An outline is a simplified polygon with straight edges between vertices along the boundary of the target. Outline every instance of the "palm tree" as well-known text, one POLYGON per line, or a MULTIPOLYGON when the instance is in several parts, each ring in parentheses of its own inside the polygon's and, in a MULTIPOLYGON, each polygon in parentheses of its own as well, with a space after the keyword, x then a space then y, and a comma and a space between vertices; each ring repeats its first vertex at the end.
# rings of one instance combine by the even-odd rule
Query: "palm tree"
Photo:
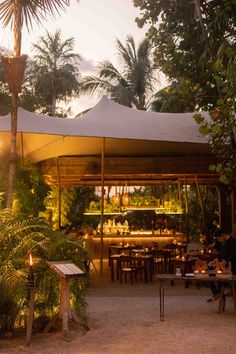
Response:
POLYGON ((134 40, 132 36, 128 36, 126 42, 126 47, 117 39, 117 46, 119 59, 121 66, 121 70, 117 69, 111 62, 107 60, 102 62, 98 65, 98 76, 88 76, 83 79, 81 85, 81 92, 85 93, 89 92, 93 93, 99 91, 107 94, 115 101, 119 103, 130 107, 134 106, 138 109, 145 110, 147 107, 147 99, 151 92, 152 92, 155 81, 155 68, 151 60, 151 45, 147 39, 142 40, 137 49, 134 40))
POLYGON ((54 116, 56 109, 56 99, 67 99, 78 92, 78 61, 80 60, 80 56, 72 52, 74 44, 74 39, 70 38, 64 41, 61 40, 61 31, 59 30, 52 35, 47 32, 46 36, 42 36, 37 44, 34 44, 33 47, 36 51, 35 60, 33 68, 33 76, 35 79, 35 87, 36 93, 44 97, 44 98, 49 104, 51 108, 49 113, 54 116))
POLYGON ((23 1, 21 0, 2 0, 0 6, 0 20, 2 20, 5 27, 13 22, 14 44, 14 58, 2 58, 5 68, 6 75, 9 86, 9 89, 12 94, 11 113, 11 145, 10 158, 9 171, 8 186, 7 207, 12 209, 14 183, 16 164, 16 143, 17 123, 18 95, 21 90, 21 84, 23 79, 25 66, 26 56, 21 56, 21 36, 23 24, 25 23, 28 29, 32 26, 32 19, 39 23, 49 14, 53 15, 59 11, 59 9, 65 9, 65 7, 70 5, 70 0, 40 0, 36 1, 28 0, 23 1), (16 74, 20 74, 17 80, 16 78, 16 74))

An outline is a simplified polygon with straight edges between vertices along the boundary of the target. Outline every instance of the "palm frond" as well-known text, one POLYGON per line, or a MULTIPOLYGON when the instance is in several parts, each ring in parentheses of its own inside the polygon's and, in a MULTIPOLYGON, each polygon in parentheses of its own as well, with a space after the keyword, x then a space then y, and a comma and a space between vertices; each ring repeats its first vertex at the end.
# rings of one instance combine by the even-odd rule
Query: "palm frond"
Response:
MULTIPOLYGON (((33 0, 25 0, 20 2, 22 14, 22 19, 25 23, 28 30, 32 27, 32 20, 36 21, 37 23, 41 23, 41 21, 47 19, 48 15, 55 16, 61 10, 65 11, 70 4, 70 0, 39 0, 41 1, 33 0)), ((12 23, 14 19, 14 0, 3 0, 0 5, 0 19, 5 27, 12 23)))
POLYGON ((4 262, 1 268, 0 275, 1 273, 1 282, 11 291, 18 291, 18 292, 24 288, 26 284, 27 279, 27 275, 23 269, 17 269, 15 268, 10 260, 9 260, 5 262, 4 262))

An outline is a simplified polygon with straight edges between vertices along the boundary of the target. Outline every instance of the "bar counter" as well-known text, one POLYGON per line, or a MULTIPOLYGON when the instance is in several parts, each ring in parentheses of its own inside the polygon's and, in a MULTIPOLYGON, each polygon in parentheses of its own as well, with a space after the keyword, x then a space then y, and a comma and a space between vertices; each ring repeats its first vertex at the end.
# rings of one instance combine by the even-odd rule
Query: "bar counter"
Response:
MULTIPOLYGON (((149 246, 153 246, 153 243, 157 243, 160 248, 169 243, 173 242, 174 238, 177 242, 184 241, 184 235, 181 233, 169 234, 171 233, 154 233, 147 231, 140 231, 125 235, 117 235, 105 234, 103 237, 104 259, 108 258, 108 246, 114 244, 134 244, 140 246, 148 247, 149 246)), ((100 258, 100 251, 101 237, 100 233, 95 235, 87 235, 83 236, 83 240, 91 255, 93 259, 100 258)))

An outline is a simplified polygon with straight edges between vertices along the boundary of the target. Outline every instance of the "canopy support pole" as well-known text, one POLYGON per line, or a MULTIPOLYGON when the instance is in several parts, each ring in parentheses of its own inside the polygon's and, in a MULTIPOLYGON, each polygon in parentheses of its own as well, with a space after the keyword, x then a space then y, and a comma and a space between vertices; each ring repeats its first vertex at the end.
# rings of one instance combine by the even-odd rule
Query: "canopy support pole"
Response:
POLYGON ((189 241, 189 211, 188 200, 187 183, 187 179, 185 174, 184 176, 185 192, 185 210, 186 218, 185 222, 186 228, 186 242, 188 245, 189 241))
POLYGON ((20 135, 21 139, 21 166, 23 169, 24 165, 24 143, 23 138, 23 134, 22 131, 20 135))
POLYGON ((57 188, 58 186, 58 229, 62 228, 61 227, 61 187, 60 172, 59 159, 57 156, 57 169, 58 179, 58 183, 57 188))
POLYGON ((101 186, 102 190, 101 195, 101 217, 100 221, 101 229, 100 248, 100 274, 103 275, 103 258, 104 248, 103 239, 104 231, 103 227, 104 215, 104 194, 105 196, 104 189, 104 168, 105 150, 105 138, 103 138, 102 141, 102 153, 101 158, 102 156, 101 163, 101 186))
POLYGON ((197 192, 198 197, 201 211, 202 216, 203 230, 205 236, 206 238, 206 226, 205 213, 203 203, 202 197, 200 191, 198 180, 198 178, 196 174, 195 176, 195 180, 196 184, 197 192))
MULTIPOLYGON (((181 189, 181 184, 179 180, 178 181, 178 195, 179 205, 182 211, 182 206, 183 208, 182 204, 181 189)), ((183 215, 182 213, 180 217, 181 221, 181 231, 183 234, 183 215)))

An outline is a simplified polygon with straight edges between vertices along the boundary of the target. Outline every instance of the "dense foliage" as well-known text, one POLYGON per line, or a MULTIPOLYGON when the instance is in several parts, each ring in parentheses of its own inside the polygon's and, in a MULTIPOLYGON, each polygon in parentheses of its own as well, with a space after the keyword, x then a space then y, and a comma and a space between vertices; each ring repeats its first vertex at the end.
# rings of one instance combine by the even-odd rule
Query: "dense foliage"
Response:
POLYGON ((218 164, 210 168, 221 174, 220 181, 231 184, 236 172, 236 119, 235 115, 236 79, 236 48, 235 44, 236 26, 236 1, 202 0, 189 1, 183 0, 173 0, 169 1, 161 0, 134 0, 134 5, 140 8, 141 13, 137 21, 140 27, 145 23, 149 24, 148 36, 154 46, 154 54, 158 68, 164 72, 171 81, 170 87, 156 94, 157 99, 153 106, 154 110, 165 110, 174 112, 199 109, 210 110, 211 121, 206 121, 200 115, 194 116, 200 127, 200 131, 208 137, 213 152, 217 158, 218 164))
MULTIPOLYGON (((59 260, 71 260, 82 269, 87 270, 85 266, 88 261, 88 254, 81 241, 70 235, 66 235, 64 232, 52 231, 50 227, 41 220, 36 218, 29 218, 22 221, 7 210, 0 210, 0 286, 1 290, 0 313, 0 331, 13 330, 18 326, 22 316, 27 316, 28 300, 27 280, 28 270, 28 253, 32 252, 34 263, 34 269, 37 277, 36 290, 36 317, 50 316, 56 313, 60 301, 58 279, 47 266, 46 261, 59 260)), ((79 303, 81 312, 86 309, 84 298, 85 287, 83 283, 76 281, 71 288, 72 294, 71 300, 77 308, 79 303)))
MULTIPOLYGON (((149 26, 148 37, 154 45, 154 55, 158 68, 165 73, 174 85, 178 84, 178 92, 182 87, 189 86, 188 94, 191 93, 191 101, 186 99, 185 103, 188 110, 188 102, 204 109, 208 109, 214 107, 219 97, 219 92, 214 75, 214 64, 217 59, 221 45, 232 46, 235 40, 236 10, 236 5, 235 1, 223 1, 215 0, 211 1, 203 0, 199 1, 173 0, 168 1, 162 0, 133 0, 135 6, 140 8, 140 16, 137 20, 138 25, 141 26, 145 23, 149 26)), ((176 95, 176 91, 172 85, 172 90, 176 95)))

